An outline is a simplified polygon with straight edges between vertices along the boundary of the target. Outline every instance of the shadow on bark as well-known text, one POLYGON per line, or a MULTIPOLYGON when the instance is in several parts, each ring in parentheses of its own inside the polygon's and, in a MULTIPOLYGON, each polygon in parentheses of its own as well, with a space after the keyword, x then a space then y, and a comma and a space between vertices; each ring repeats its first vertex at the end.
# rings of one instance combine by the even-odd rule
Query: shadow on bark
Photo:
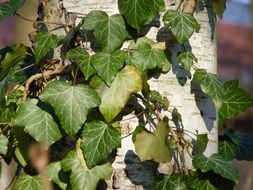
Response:
POLYGON ((125 161, 126 166, 125 171, 127 175, 127 176, 132 183, 136 185, 141 185, 143 186, 145 190, 151 190, 153 182, 157 173, 158 164, 156 162, 152 161, 146 161, 142 162, 135 153, 131 150, 129 150, 126 154, 124 161, 125 161))
POLYGON ((191 93, 194 94, 196 104, 200 112, 201 116, 202 117, 205 124, 206 128, 209 132, 213 129, 214 125, 214 121, 216 120, 216 109, 214 105, 210 99, 202 92, 199 86, 195 84, 191 81, 191 93))

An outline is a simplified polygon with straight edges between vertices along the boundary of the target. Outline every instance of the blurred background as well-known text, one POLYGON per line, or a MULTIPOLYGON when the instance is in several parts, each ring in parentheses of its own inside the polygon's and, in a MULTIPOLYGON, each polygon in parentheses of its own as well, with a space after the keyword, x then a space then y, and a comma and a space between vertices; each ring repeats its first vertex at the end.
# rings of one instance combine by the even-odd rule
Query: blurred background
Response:
MULTIPOLYGON (((216 30, 218 61, 218 74, 221 79, 225 81, 239 78, 240 86, 253 96, 253 31, 252 29, 253 23, 252 19, 253 1, 249 0, 227 0, 227 8, 222 19, 217 22, 216 30)), ((27 45, 31 45, 27 34, 35 30, 32 25, 33 24, 17 17, 14 17, 0 22, 0 48, 2 48, 9 44, 21 42, 27 45)), ((234 166, 238 168, 240 173, 240 183, 237 187, 238 190, 253 190, 253 162, 241 161, 233 161, 234 166)), ((237 117, 227 122, 227 125, 235 130, 248 133, 253 134, 253 109, 251 109, 246 112, 241 114, 237 117)), ((26 0, 26 3, 19 12, 23 16, 32 20, 36 20, 37 0, 26 0)), ((10 180, 14 174, 10 174, 10 177, 5 180, 10 180)), ((1 3, 5 0, 0 0, 1 3)), ((1 190, 1 183, 0 185, 0 190, 1 190)))

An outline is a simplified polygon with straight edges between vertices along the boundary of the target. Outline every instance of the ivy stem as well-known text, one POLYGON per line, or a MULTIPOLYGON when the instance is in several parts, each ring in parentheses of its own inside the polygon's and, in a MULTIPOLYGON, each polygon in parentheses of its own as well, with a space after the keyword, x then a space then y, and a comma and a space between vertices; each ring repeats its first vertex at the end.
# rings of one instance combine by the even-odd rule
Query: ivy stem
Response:
POLYGON ((70 27, 72 26, 61 23, 54 22, 48 21, 37 21, 27 18, 23 16, 18 13, 16 13, 16 17, 17 16, 21 18, 26 21, 34 23, 34 22, 42 24, 49 24, 58 25, 64 27, 70 27))
POLYGON ((118 122, 123 122, 133 119, 142 115, 146 112, 144 109, 143 111, 129 118, 121 120, 118 122))
POLYGON ((32 64, 18 70, 14 71, 15 74, 30 68, 36 65, 35 63, 32 64))
POLYGON ((16 174, 15 174, 9 184, 5 189, 4 187, 4 190, 8 190, 14 181, 16 177, 16 174))

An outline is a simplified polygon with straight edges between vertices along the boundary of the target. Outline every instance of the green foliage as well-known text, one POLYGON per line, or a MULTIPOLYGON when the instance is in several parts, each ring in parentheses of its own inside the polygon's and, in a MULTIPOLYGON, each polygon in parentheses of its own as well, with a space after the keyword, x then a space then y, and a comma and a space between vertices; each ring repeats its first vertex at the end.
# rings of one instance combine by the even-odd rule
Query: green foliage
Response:
POLYGON ((69 136, 74 137, 80 129, 82 125, 86 120, 86 118, 91 108, 97 107, 100 103, 100 99, 95 91, 90 87, 86 85, 77 85, 73 86, 69 83, 61 81, 53 81, 45 88, 40 97, 43 101, 47 102, 54 108, 55 112, 59 119, 62 127, 69 136))
MULTIPOLYGON (((129 113, 134 113, 139 122, 133 133, 132 138, 139 161, 144 163, 168 163, 173 158, 175 163, 171 174, 156 179, 153 185, 153 189, 158 190, 162 189, 221 190, 225 182, 231 184, 228 189, 232 189, 238 177, 237 173, 230 165, 228 161, 236 158, 240 160, 253 160, 252 137, 239 133, 230 133, 220 137, 219 146, 219 153, 208 157, 203 155, 209 142, 207 134, 192 133, 184 129, 182 117, 177 108, 166 98, 167 92, 162 89, 155 90, 149 84, 149 79, 156 81, 158 76, 166 77, 172 66, 175 76, 174 62, 177 61, 188 75, 192 74, 192 84, 197 84, 216 106, 219 116, 219 126, 223 126, 226 119, 234 117, 253 105, 253 100, 246 92, 238 87, 238 81, 229 81, 224 84, 214 75, 201 68, 196 68, 202 64, 191 51, 185 48, 184 43, 190 39, 194 32, 199 32, 200 26, 194 17, 195 13, 185 13, 184 6, 166 10, 165 0, 118 0, 119 14, 110 15, 100 10, 91 11, 78 25, 68 26, 68 23, 59 23, 66 28, 66 36, 58 36, 52 31, 38 31, 32 49, 19 44, 1 50, 0 77, 0 153, 4 160, 8 163, 14 158, 23 169, 15 184, 13 189, 44 189, 41 175, 34 176, 34 170, 33 161, 30 155, 31 144, 44 144, 49 150, 48 179, 62 189, 85 190, 95 190, 99 181, 111 179, 113 170, 110 162, 115 158, 115 149, 120 148, 122 139, 129 136, 121 137, 126 129, 121 127, 121 121, 128 120, 129 113), (157 33, 157 42, 147 37, 151 26, 152 32, 160 30, 153 27, 154 17, 160 18, 159 12, 165 12, 162 19, 165 25, 164 29, 171 35, 161 42, 157 33), (187 157, 193 157, 193 163, 194 171, 188 170, 186 162, 187 157), (173 47, 181 45, 181 52, 176 55, 173 47), (26 65, 36 68, 34 72, 27 70, 26 65), (170 126, 168 118, 175 124, 176 128, 170 126), (11 87, 10 80, 15 82, 11 87)), ((0 4, 0 20, 12 15, 23 5, 24 1, 11 0, 0 4)), ((225 7, 225 1, 212 0, 213 11, 221 18, 225 7)), ((167 83, 169 89, 171 84, 167 83)))
POLYGON ((59 172, 61 171, 61 167, 60 162, 51 162, 48 166, 47 168, 49 177, 49 179, 57 184, 61 189, 65 190, 67 188, 67 184, 62 182, 59 176, 59 172))
POLYGON ((128 35, 128 33, 125 28, 125 24, 123 19, 121 15, 117 14, 118 15, 113 15, 109 17, 105 12, 101 11, 91 11, 91 12, 87 17, 84 22, 83 28, 86 29, 94 30, 94 34, 96 39, 100 45, 102 50, 102 51, 106 52, 110 52, 109 53, 114 51, 121 46, 124 41, 128 35))
POLYGON ((91 63, 91 56, 83 49, 78 47, 73 49, 72 49, 67 52, 66 57, 72 60, 77 64, 79 68, 82 72, 86 80, 88 80, 92 75, 96 73, 96 71, 92 64, 91 63))
POLYGON ((25 2, 25 0, 9 0, 9 1, 2 3, 0 3, 0 20, 4 19, 8 17, 12 16, 16 13, 18 9, 20 9, 25 2))
POLYGON ((26 47, 21 44, 17 45, 16 45, 11 52, 7 53, 5 56, 1 61, 0 66, 0 81, 2 81, 9 73, 12 68, 13 67, 21 61, 26 57, 26 47))
POLYGON ((164 52, 160 49, 152 47, 149 43, 145 42, 142 42, 138 44, 138 47, 135 51, 135 49, 128 55, 127 64, 132 65, 139 69, 139 70, 143 72, 147 70, 148 69, 153 69, 156 67, 163 69, 165 66, 169 64, 169 63, 164 52))
POLYGON ((196 20, 191 14, 180 12, 173 10, 169 10, 164 14, 163 19, 165 26, 170 27, 173 34, 178 41, 178 42, 182 44, 186 42, 192 35, 195 32, 193 31, 199 32, 200 29, 200 25, 198 24, 196 20))
POLYGON ((41 177, 39 176, 21 175, 23 176, 18 177, 17 181, 16 181, 14 186, 13 189, 14 190, 25 190, 23 189, 30 190, 35 190, 33 189, 40 190, 44 190, 43 186, 43 182, 41 177))
POLYGON ((112 82, 117 74, 119 69, 123 66, 124 62, 124 53, 121 51, 116 51, 112 53, 106 53, 102 52, 98 53, 93 56, 92 57, 91 62, 97 73, 101 78, 102 80, 106 82, 106 84, 110 86, 112 82))
POLYGON ((8 145, 9 140, 8 139, 5 135, 1 134, 0 135, 0 154, 6 155, 5 154, 7 153, 8 145))
POLYGON ((108 163, 101 165, 96 166, 90 169, 88 169, 81 164, 82 160, 80 162, 81 157, 80 159, 75 151, 72 151, 67 154, 67 155, 61 162, 61 168, 65 171, 71 171, 70 178, 70 183, 73 190, 95 190, 97 185, 98 181, 102 179, 110 179, 112 172, 112 168, 109 163, 108 163))
POLYGON ((113 149, 118 148, 119 148, 121 144, 120 139, 120 133, 114 128, 101 121, 92 121, 94 122, 87 123, 85 124, 84 129, 81 136, 83 140, 82 143, 82 149, 84 153, 85 151, 85 159, 88 167, 91 168, 99 162, 107 158, 107 156, 111 153, 113 149))
POLYGON ((157 180, 154 184, 153 188, 155 189, 153 190, 176 190, 174 189, 181 190, 187 190, 187 188, 180 175, 176 174, 170 174, 172 175, 164 176, 162 180, 157 180))
POLYGON ((201 154, 199 154, 194 156, 192 162, 194 167, 201 170, 202 172, 206 172, 212 170, 216 173, 227 179, 229 179, 235 182, 238 182, 238 174, 236 170, 223 158, 219 155, 218 154, 214 154, 210 157, 208 158, 201 154))
POLYGON ((222 99, 224 95, 225 91, 224 92, 224 87, 221 81, 214 75, 210 73, 208 73, 204 70, 203 69, 199 69, 194 73, 193 80, 194 82, 200 85, 203 92, 209 96, 214 104, 215 104, 216 108, 220 108, 222 104, 222 99))
POLYGON ((38 63, 50 52, 53 48, 57 47, 57 46, 59 42, 59 38, 55 35, 48 32, 40 32, 36 35, 35 44, 34 54, 35 58, 35 62, 38 63))
POLYGON ((222 125, 226 119, 231 118, 236 116, 240 113, 243 112, 250 107, 253 106, 253 99, 243 90, 238 87, 239 85, 238 81, 236 80, 232 80, 234 81, 227 81, 229 82, 225 83, 224 90, 223 102, 220 108, 218 113, 219 115, 219 125, 222 126, 222 125))
POLYGON ((226 0, 212 0, 212 7, 214 12, 221 18, 223 17, 223 14, 226 8, 226 0))
POLYGON ((181 63, 182 67, 187 71, 191 71, 190 70, 195 61, 197 64, 198 60, 194 55, 192 52, 183 52, 185 53, 180 53, 178 54, 176 59, 177 61, 177 62, 181 63))
POLYGON ((15 120, 15 125, 19 126, 23 126, 31 136, 39 142, 43 143, 49 146, 59 140, 62 136, 56 122, 54 120, 50 113, 53 113, 53 110, 47 105, 35 99, 33 99, 22 102, 16 113, 15 120))
POLYGON ((197 152, 199 153, 203 153, 205 150, 207 146, 208 141, 208 137, 207 134, 198 134, 197 137, 197 141, 196 139, 197 145, 197 152))

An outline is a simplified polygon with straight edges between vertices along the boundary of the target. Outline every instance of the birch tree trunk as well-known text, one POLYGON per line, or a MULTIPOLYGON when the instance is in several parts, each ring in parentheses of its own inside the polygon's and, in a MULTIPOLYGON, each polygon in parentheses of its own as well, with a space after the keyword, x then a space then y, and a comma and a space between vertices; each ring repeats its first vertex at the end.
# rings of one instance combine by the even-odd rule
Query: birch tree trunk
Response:
MULTIPOLYGON (((172 108, 177 108, 182 117, 184 129, 193 133, 208 133, 209 143, 205 153, 207 156, 217 152, 217 118, 215 108, 209 99, 196 87, 191 83, 191 77, 189 73, 184 73, 179 67, 175 61, 176 53, 180 47, 173 46, 172 69, 169 73, 160 75, 159 79, 152 79, 149 81, 152 90, 160 91, 162 95, 167 96, 172 108)), ((114 172, 111 181, 107 181, 107 189, 120 189, 124 190, 139 189, 152 189, 151 185, 156 174, 156 169, 151 161, 141 163, 134 152, 131 133, 138 124, 136 119, 126 122, 122 122, 122 136, 127 138, 122 138, 122 147, 117 150, 117 156, 113 163, 114 172)), ((92 10, 103 10, 110 14, 118 13, 117 0, 40 0, 39 15, 40 19, 51 22, 70 23, 77 17, 75 21, 77 24, 80 17, 84 17, 92 10)), ((198 67, 206 69, 209 73, 216 73, 216 42, 211 40, 212 30, 210 26, 208 12, 203 6, 203 10, 195 15, 201 27, 200 32, 193 35, 190 40, 186 48, 191 49, 198 59, 198 67)), ((158 27, 161 23, 158 17, 155 21, 155 26, 150 28, 147 36, 155 40, 164 40, 167 34, 163 30, 162 26, 158 27), (159 37, 156 36, 158 31, 159 37)), ((54 33, 59 35, 66 34, 66 30, 55 25, 51 24, 46 24, 47 28, 54 33)), ((181 0, 166 0, 166 5, 168 9, 175 9, 181 0)), ((159 172, 170 171, 171 164, 160 165, 159 172)), ((191 161, 188 157, 186 166, 191 167, 191 161)), ((172 126, 176 124, 171 123, 172 126)))

